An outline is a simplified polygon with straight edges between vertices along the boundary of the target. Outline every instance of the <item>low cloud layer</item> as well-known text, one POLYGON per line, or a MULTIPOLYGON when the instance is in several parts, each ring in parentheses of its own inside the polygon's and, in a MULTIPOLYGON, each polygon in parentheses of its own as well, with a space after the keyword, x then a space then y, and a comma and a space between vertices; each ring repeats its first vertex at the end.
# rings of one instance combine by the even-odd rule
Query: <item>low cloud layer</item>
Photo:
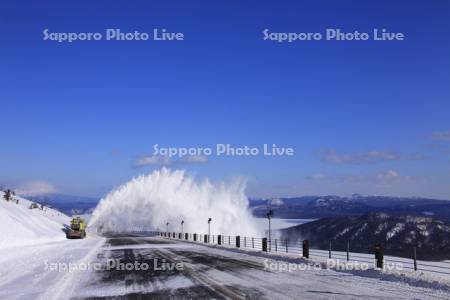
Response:
POLYGON ((339 183, 350 184, 361 183, 383 185, 389 185, 409 181, 413 181, 420 178, 412 176, 404 175, 395 170, 389 170, 373 174, 354 174, 338 175, 334 176, 323 173, 314 173, 305 177, 305 179, 313 181, 329 181, 339 183))
POLYGON ((330 177, 323 173, 312 173, 314 174, 307 175, 305 178, 309 180, 324 180, 329 178, 330 177))
POLYGON ((325 150, 319 152, 319 156, 322 162, 334 164, 354 164, 375 163, 385 161, 396 161, 401 159, 399 155, 393 152, 387 151, 373 151, 358 153, 339 153, 333 149, 331 150, 325 150))
POLYGON ((333 149, 329 150, 322 150, 317 152, 318 155, 321 161, 326 163, 333 164, 351 164, 355 165, 364 164, 371 164, 390 161, 413 160, 420 160, 425 159, 425 156, 419 154, 409 155, 401 155, 391 151, 372 151, 352 153, 340 153, 333 149))
POLYGON ((431 138, 434 140, 439 141, 450 141, 450 131, 442 131, 438 132, 434 132, 431 134, 431 138))
POLYGON ((372 175, 346 175, 341 177, 342 182, 347 183, 369 183, 381 185, 389 185, 403 182, 408 181, 412 181, 418 178, 411 176, 402 175, 398 172, 394 170, 387 170, 389 171, 382 172, 372 175))
POLYGON ((37 180, 35 181, 30 181, 25 183, 21 185, 16 189, 16 193, 20 195, 27 196, 33 196, 46 194, 55 192, 57 190, 56 189, 53 185, 49 183, 44 181, 37 180))
POLYGON ((133 164, 134 167, 141 167, 153 165, 159 166, 162 165, 169 165, 170 161, 169 157, 163 156, 144 156, 136 159, 133 164))
POLYGON ((201 155, 197 155, 185 156, 179 159, 172 159, 167 156, 154 155, 150 156, 145 156, 137 158, 133 163, 133 167, 137 168, 141 167, 150 166, 168 166, 188 164, 195 164, 204 163, 208 162, 208 157, 201 155))

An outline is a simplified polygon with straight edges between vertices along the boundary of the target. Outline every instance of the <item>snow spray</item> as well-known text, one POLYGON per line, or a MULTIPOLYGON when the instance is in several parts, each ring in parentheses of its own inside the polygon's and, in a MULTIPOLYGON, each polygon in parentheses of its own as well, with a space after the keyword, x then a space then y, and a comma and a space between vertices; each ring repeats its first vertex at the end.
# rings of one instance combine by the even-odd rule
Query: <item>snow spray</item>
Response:
POLYGON ((146 230, 181 232, 181 222, 184 221, 183 228, 184 232, 197 233, 208 233, 208 219, 212 217, 211 228, 211 234, 244 235, 258 237, 262 234, 257 228, 254 218, 248 208, 248 200, 245 194, 246 182, 241 178, 234 179, 229 183, 213 183, 206 179, 199 181, 193 176, 182 170, 172 170, 163 168, 147 175, 142 175, 134 178, 122 186, 114 190, 101 200, 94 211, 88 227, 101 233, 115 233, 146 230))

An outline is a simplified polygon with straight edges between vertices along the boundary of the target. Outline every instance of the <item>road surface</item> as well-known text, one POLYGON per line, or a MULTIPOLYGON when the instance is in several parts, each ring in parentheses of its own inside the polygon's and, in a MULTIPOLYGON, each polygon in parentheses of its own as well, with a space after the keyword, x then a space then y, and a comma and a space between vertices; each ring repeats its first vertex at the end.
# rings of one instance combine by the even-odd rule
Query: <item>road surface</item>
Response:
POLYGON ((98 260, 102 263, 103 268, 92 275, 78 298, 83 299, 114 299, 118 296, 129 299, 166 299, 170 298, 193 299, 203 298, 226 299, 357 299, 363 298, 378 299, 448 299, 449 294, 440 294, 431 289, 420 288, 403 283, 380 280, 327 270, 315 270, 290 272, 274 272, 265 268, 264 258, 230 250, 159 238, 117 237, 107 239, 97 255, 98 260), (148 265, 150 270, 127 270, 126 265, 131 266, 136 262, 148 265), (164 269, 162 264, 172 266, 172 270, 164 269), (117 266, 110 267, 113 260, 117 266), (177 263, 181 270, 176 269, 177 263))
MULTIPOLYGON (((450 293, 428 287, 418 287, 403 282, 382 280, 329 270, 307 270, 291 272, 279 272, 268 270, 265 266, 275 260, 265 261, 267 258, 230 249, 225 249, 153 237, 111 237, 109 238, 94 238, 74 242, 64 243, 64 254, 60 256, 53 248, 53 261, 75 261, 79 264, 93 264, 95 268, 70 272, 53 272, 46 270, 37 275, 38 270, 34 268, 27 273, 12 280, 0 281, 0 298, 13 299, 185 299, 362 299, 450 299, 450 293), (24 287, 18 295, 18 282, 24 287)), ((51 260, 52 254, 42 250, 38 257, 44 257, 51 260)))

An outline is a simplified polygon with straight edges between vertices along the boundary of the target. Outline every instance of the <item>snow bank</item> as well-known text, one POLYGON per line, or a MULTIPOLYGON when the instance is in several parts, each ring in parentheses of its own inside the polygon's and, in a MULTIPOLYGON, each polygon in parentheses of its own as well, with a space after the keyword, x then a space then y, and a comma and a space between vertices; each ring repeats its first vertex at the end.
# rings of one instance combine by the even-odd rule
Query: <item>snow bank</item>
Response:
POLYGON ((261 232, 257 228, 254 218, 248 209, 248 200, 244 192, 246 183, 241 180, 236 180, 228 184, 222 183, 212 183, 208 180, 198 181, 192 176, 181 170, 171 171, 165 167, 148 175, 135 178, 102 199, 94 212, 88 228, 97 228, 101 231, 110 232, 121 232, 147 230, 166 230, 166 223, 169 222, 169 231, 181 232, 181 221, 184 220, 184 232, 208 233, 208 219, 212 217, 211 228, 211 234, 244 234, 252 236, 260 236, 261 232))
POLYGON ((4 192, 0 191, 0 225, 2 229, 0 235, 0 248, 27 245, 65 239, 65 235, 63 231, 64 225, 70 223, 70 218, 62 213, 50 208, 45 208, 42 210, 39 208, 29 209, 32 202, 21 197, 14 196, 15 201, 6 201, 4 198, 4 192), (15 200, 19 200, 18 205, 15 200))

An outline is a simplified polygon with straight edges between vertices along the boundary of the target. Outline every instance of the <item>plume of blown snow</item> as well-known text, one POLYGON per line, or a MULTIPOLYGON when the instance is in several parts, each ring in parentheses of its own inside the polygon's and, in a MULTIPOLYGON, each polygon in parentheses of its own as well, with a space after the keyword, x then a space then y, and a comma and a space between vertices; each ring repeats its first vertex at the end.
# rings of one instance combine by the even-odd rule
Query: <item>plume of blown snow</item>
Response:
POLYGON ((241 179, 235 179, 228 183, 213 183, 206 179, 199 181, 194 177, 183 170, 173 170, 163 168, 150 174, 134 178, 122 186, 111 192, 102 200, 94 211, 90 222, 89 227, 101 232, 126 232, 144 230, 160 230, 165 231, 169 221, 169 232, 181 232, 181 221, 184 220, 184 232, 197 233, 208 233, 208 219, 212 217, 211 228, 211 234, 248 235, 257 237, 261 234, 248 208, 248 200, 245 194, 246 182, 241 179))

